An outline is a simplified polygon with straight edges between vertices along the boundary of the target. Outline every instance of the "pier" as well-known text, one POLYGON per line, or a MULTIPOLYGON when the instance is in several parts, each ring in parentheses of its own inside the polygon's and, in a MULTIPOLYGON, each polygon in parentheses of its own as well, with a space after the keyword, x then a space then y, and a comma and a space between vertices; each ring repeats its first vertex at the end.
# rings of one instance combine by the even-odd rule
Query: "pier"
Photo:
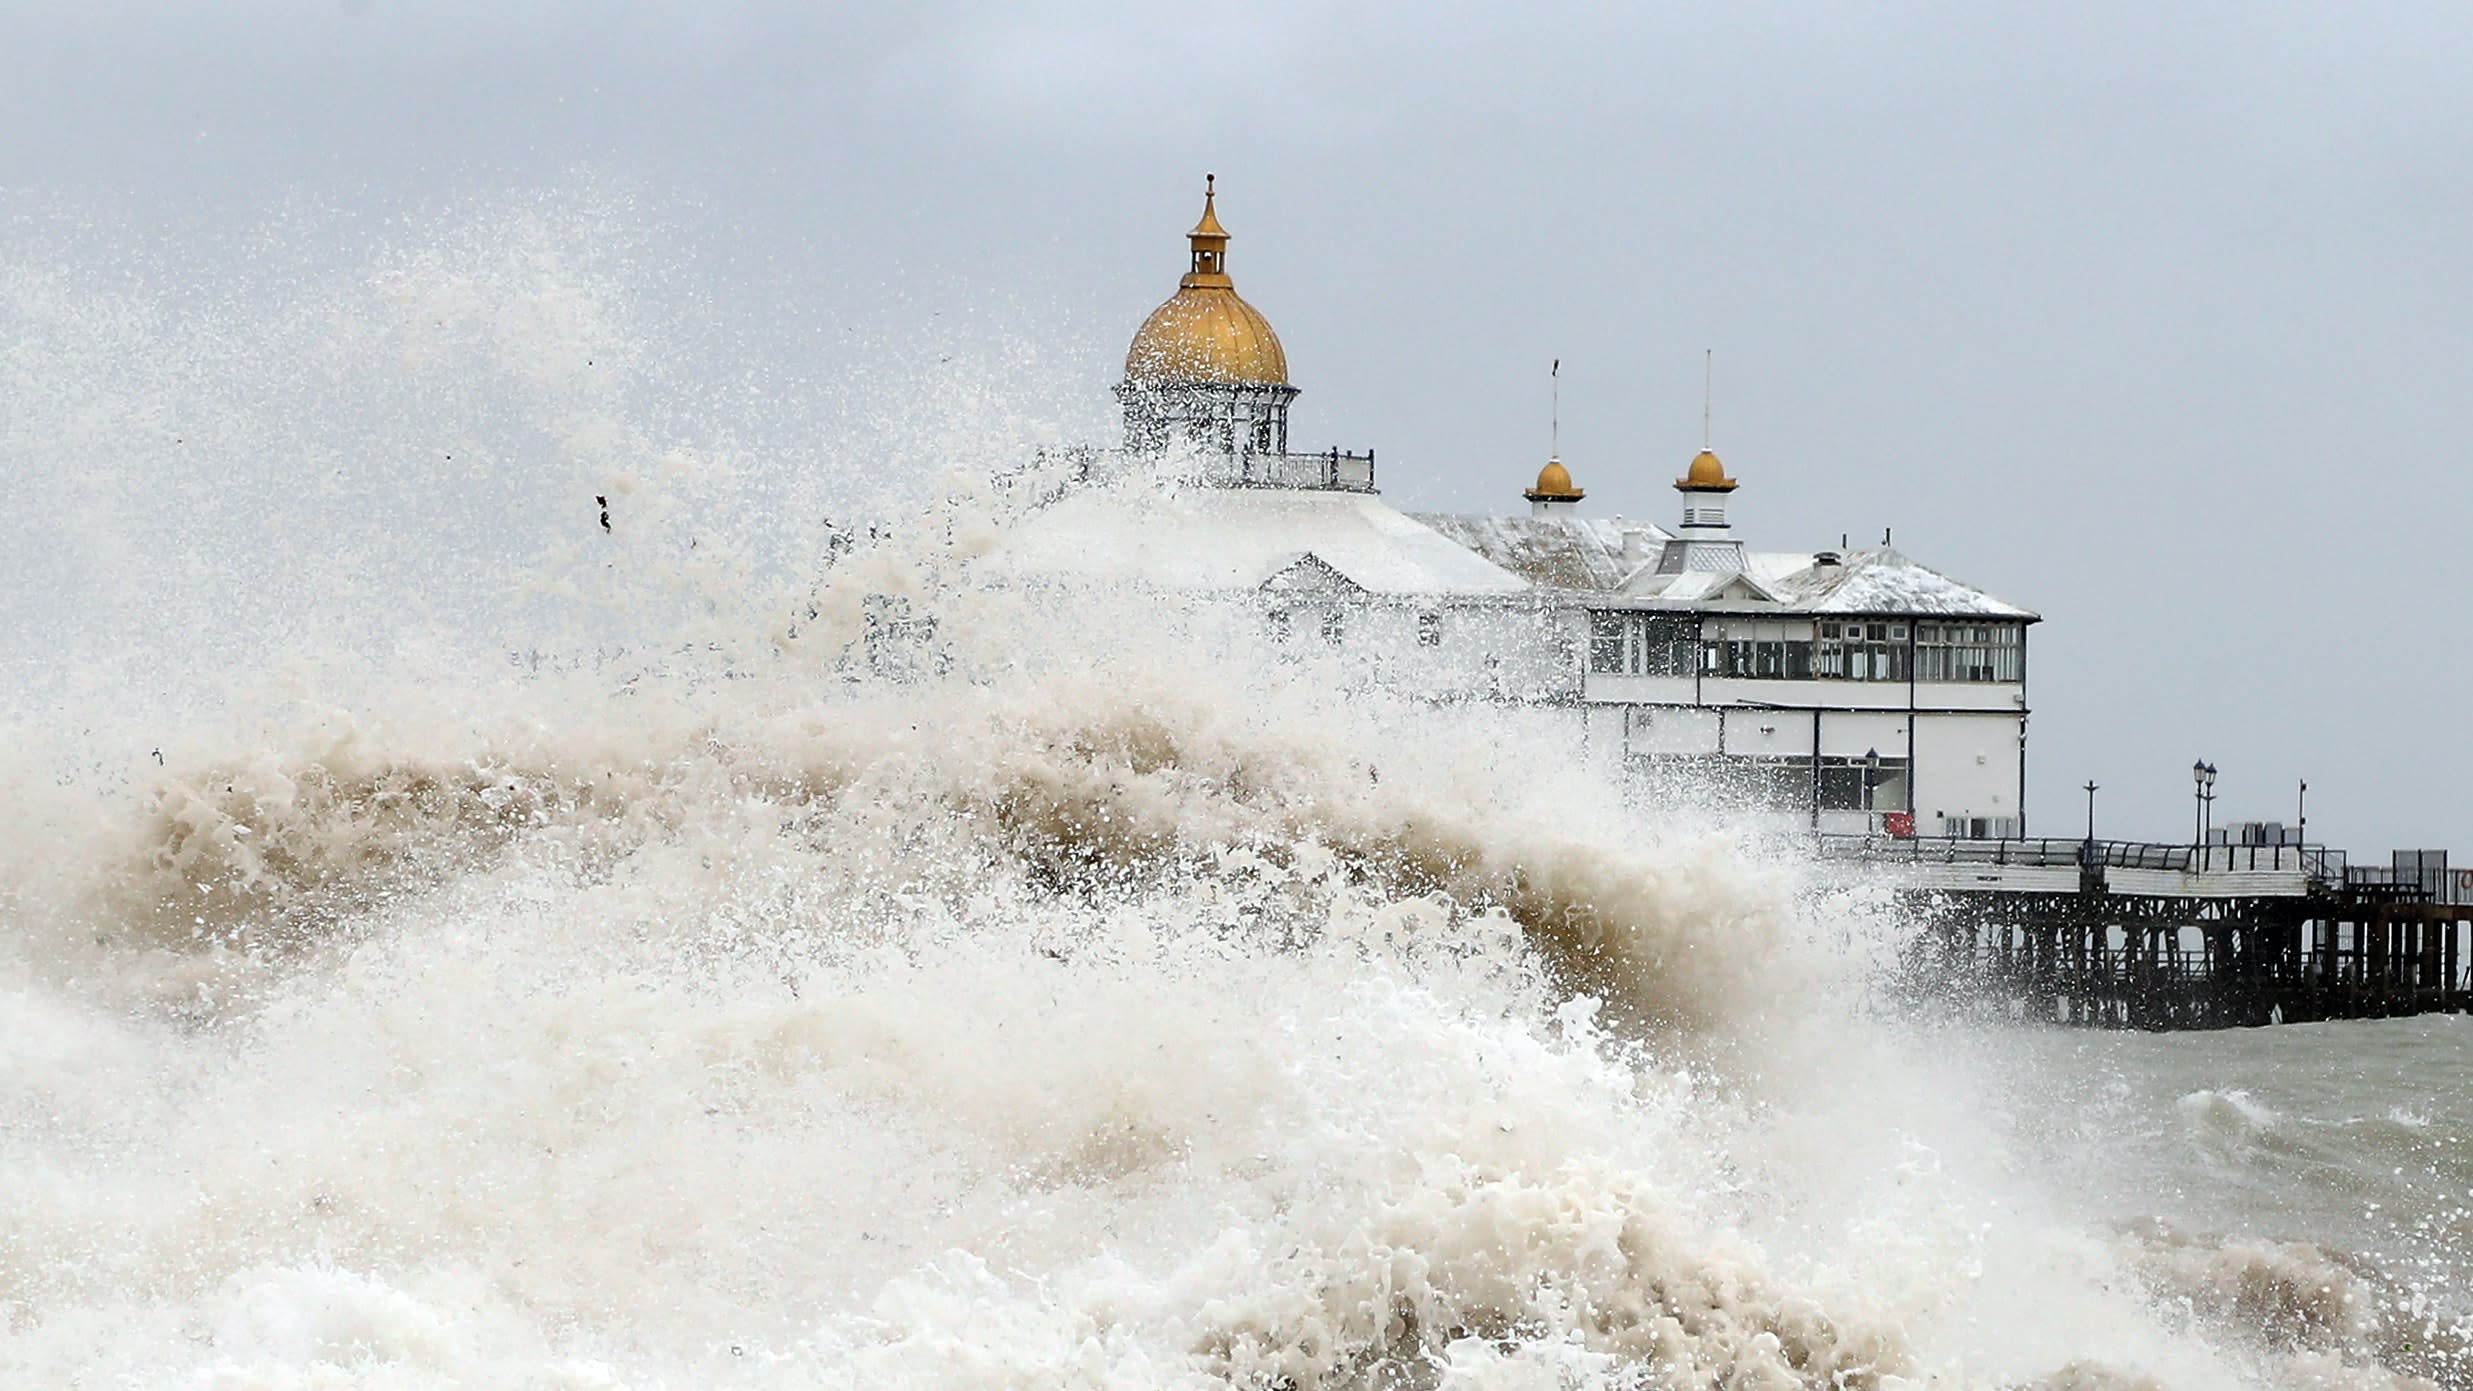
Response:
POLYGON ((2189 1030, 2473 1010, 2473 871, 2450 871, 2439 852, 2399 852, 2390 866, 2349 866, 2340 851, 2290 844, 2165 845, 2131 842, 1831 837, 1822 842, 1826 858, 1861 862, 1891 881, 1919 932, 1911 948, 1908 985, 1918 993, 1969 998, 2032 1019, 2094 1027, 2189 1030))

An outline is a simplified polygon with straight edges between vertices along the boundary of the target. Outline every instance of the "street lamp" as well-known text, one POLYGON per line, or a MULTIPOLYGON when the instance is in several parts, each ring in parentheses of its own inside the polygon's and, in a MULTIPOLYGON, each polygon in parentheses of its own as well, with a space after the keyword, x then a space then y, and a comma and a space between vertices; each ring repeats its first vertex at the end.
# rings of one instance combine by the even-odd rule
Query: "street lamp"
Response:
POLYGON ((2093 846, 2095 839, 2095 795, 2099 789, 2099 785, 2091 779, 2083 786, 2087 796, 2087 820, 2086 841, 2089 847, 2093 846))
POLYGON ((2196 833, 2193 843, 2204 846, 2210 820, 2210 805, 2214 797, 2212 790, 2217 777, 2217 768, 2210 763, 2201 760, 2193 764, 2192 772, 2195 785, 2196 807, 2195 817, 2196 833))

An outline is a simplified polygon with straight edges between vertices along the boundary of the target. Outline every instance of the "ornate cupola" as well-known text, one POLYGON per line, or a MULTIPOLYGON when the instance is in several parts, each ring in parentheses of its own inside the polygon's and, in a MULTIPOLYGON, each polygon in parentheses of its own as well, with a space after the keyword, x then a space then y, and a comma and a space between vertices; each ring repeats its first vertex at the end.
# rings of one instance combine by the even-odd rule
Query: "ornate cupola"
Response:
POLYGON ((1532 516, 1562 515, 1575 511, 1585 494, 1583 490, 1575 486, 1567 469, 1558 457, 1553 457, 1541 470, 1534 485, 1522 494, 1532 504, 1532 516))
POLYGON ((1682 523, 1685 536, 1726 537, 1730 532, 1726 511, 1726 497, 1740 485, 1727 475, 1721 462, 1712 450, 1705 448, 1693 458, 1683 478, 1676 481, 1675 488, 1685 496, 1682 523))
POLYGON ((1567 514, 1574 511, 1585 493, 1574 485, 1569 473, 1559 457, 1559 357, 1552 362, 1551 373, 1552 386, 1550 424, 1552 445, 1548 462, 1541 470, 1534 485, 1523 494, 1531 504, 1533 516, 1542 517, 1567 514))
POLYGON ((1117 395, 1123 407, 1127 446, 1148 453, 1181 441, 1207 453, 1244 458, 1256 455, 1279 456, 1287 453, 1288 406, 1299 391, 1287 382, 1287 365, 1280 341, 1265 317, 1236 293, 1226 265, 1228 234, 1215 213, 1215 176, 1206 176, 1205 204, 1200 220, 1189 234, 1190 265, 1175 294, 1151 313, 1131 341, 1117 395))
POLYGON ((1740 485, 1727 474, 1717 455, 1706 447, 1691 460, 1684 476, 1673 485, 1684 496, 1683 516, 1676 540, 1665 547, 1659 556, 1659 573, 1699 571, 1740 573, 1744 568, 1743 543, 1732 537, 1726 509, 1728 496, 1740 485))

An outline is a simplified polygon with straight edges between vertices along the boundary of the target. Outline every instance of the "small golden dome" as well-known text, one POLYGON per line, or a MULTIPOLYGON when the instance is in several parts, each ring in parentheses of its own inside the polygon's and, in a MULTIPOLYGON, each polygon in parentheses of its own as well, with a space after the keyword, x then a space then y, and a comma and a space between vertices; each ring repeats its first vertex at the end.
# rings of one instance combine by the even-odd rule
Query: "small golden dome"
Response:
POLYGON ((1574 486, 1568 470, 1558 458, 1552 458, 1541 470, 1533 487, 1523 495, 1532 502, 1549 501, 1577 501, 1584 497, 1584 491, 1574 486))
POLYGON ((1691 461, 1685 477, 1676 483, 1676 488, 1691 491, 1731 491, 1739 486, 1737 482, 1726 475, 1723 465, 1713 451, 1704 448, 1691 461))
POLYGON ((1237 294, 1225 268, 1225 249, 1229 236, 1215 215, 1215 178, 1206 177, 1206 199, 1202 217, 1189 235, 1191 266, 1175 295, 1152 312, 1133 338, 1124 364, 1127 378, 1145 383, 1287 384, 1287 366, 1282 346, 1265 317, 1237 294))

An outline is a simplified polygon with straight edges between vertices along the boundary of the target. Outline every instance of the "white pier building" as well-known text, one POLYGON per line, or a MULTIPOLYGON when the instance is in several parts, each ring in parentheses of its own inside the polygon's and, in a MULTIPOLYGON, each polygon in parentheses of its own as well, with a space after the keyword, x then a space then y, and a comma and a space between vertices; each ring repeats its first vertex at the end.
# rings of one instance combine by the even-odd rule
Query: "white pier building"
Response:
POLYGON ((1732 506, 1740 484, 1706 448, 1681 469, 1674 526, 1590 515, 1565 463, 1550 458, 1525 491, 1526 513, 1502 516, 1409 515, 1379 495, 1373 453, 1291 451, 1289 411, 1298 391, 1271 323, 1235 291, 1213 193, 1208 190, 1182 281, 1135 333, 1116 394, 1124 409, 1125 448, 1083 453, 1093 475, 1172 450, 1191 459, 1200 483, 1163 516, 1123 517, 1083 490, 1054 502, 1024 535, 1022 550, 1039 568, 1114 569, 1173 588, 1220 593, 1258 606, 1271 635, 1289 643, 1330 645, 1369 674, 1443 700, 1497 701, 1559 724, 1627 786, 1715 799, 1830 833, 1982 839, 2025 835, 2027 635, 2038 615, 1922 566, 1893 548, 1757 550, 1737 535, 1732 506))

